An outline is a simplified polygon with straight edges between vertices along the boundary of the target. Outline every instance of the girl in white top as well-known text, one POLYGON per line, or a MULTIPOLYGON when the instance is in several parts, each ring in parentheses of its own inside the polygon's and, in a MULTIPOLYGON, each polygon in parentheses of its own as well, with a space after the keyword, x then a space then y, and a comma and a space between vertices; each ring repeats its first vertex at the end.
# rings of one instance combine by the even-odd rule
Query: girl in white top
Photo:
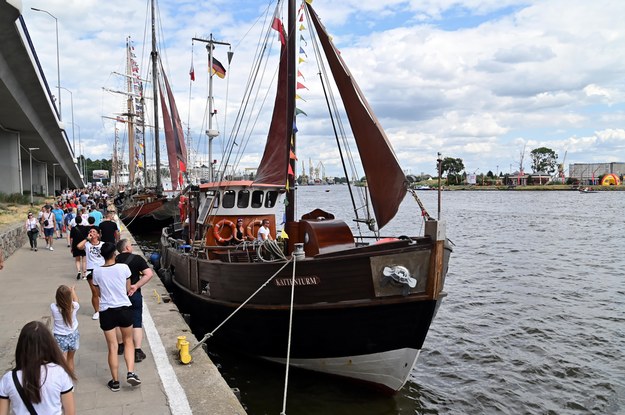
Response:
POLYGON ((74 371, 74 356, 79 347, 79 341, 80 337, 78 329, 78 325, 77 312, 80 307, 74 286, 70 287, 61 284, 56 291, 56 302, 50 305, 53 322, 53 333, 56 340, 65 357, 69 368, 74 371))
POLYGON ((33 321, 26 324, 22 329, 19 336, 15 352, 15 369, 4 374, 0 381, 0 415, 9 415, 9 404, 14 415, 27 415, 31 413, 18 392, 13 377, 14 375, 22 387, 25 399, 32 404, 34 411, 39 414, 62 415, 75 415, 75 411, 73 391, 73 382, 76 378, 72 370, 68 366, 49 329, 41 321, 33 321))
POLYGON ((92 319, 96 321, 99 317, 99 299, 97 291, 93 284, 93 270, 103 265, 104 261, 100 251, 104 243, 100 239, 100 233, 94 228, 89 230, 87 238, 77 244, 77 249, 84 249, 86 253, 86 259, 87 279, 91 290, 92 296, 91 300, 94 312, 92 319))

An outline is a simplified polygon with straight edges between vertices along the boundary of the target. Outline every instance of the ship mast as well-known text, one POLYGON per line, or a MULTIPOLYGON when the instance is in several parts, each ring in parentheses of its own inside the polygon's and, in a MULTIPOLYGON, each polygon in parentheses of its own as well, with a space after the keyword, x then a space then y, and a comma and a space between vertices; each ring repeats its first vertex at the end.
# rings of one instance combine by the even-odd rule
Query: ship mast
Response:
POLYGON ((158 53, 156 49, 156 37, 155 14, 155 1, 151 0, 151 14, 152 36, 152 52, 151 50, 152 66, 153 94, 154 100, 154 139, 155 153, 156 175, 156 192, 160 195, 163 189, 161 179, 161 174, 159 132, 158 113, 158 72, 157 67, 158 53))
MULTIPOLYGON (((285 144, 287 148, 286 154, 287 162, 290 167, 290 171, 295 172, 295 161, 290 156, 292 150, 295 154, 296 144, 296 138, 293 129, 295 109, 296 72, 296 38, 295 34, 296 16, 296 11, 295 0, 289 0, 288 5, 288 10, 287 55, 288 59, 287 66, 287 86, 288 90, 287 97, 287 135, 285 144)), ((286 196, 288 201, 285 211, 287 223, 295 221, 295 174, 291 176, 287 174, 288 188, 286 196)))

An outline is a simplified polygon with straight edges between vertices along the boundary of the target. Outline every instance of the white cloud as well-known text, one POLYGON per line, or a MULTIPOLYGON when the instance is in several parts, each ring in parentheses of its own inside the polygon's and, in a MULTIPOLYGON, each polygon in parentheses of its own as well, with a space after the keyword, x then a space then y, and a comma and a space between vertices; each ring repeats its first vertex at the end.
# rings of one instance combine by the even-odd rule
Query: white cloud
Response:
MULTIPOLYGON (((625 119, 625 33, 622 29, 625 2, 547 0, 539 1, 507 0, 418 0, 408 1, 348 0, 340 2, 317 0, 313 3, 389 136, 404 167, 415 172, 433 172, 437 152, 465 159, 465 165, 481 167, 481 171, 518 161, 521 145, 514 140, 520 136, 525 143, 551 147, 562 156, 567 149, 570 163, 617 158, 613 146, 622 147, 622 130, 625 119)), ((129 34, 134 39, 142 74, 147 74, 149 45, 141 45, 150 36, 146 29, 146 2, 46 0, 45 4, 24 4, 25 19, 50 85, 56 86, 56 51, 53 36, 53 22, 48 16, 31 11, 29 7, 44 7, 59 18, 62 85, 73 91, 75 123, 80 126, 86 155, 104 158, 113 141, 112 123, 100 117, 123 111, 123 99, 101 90, 102 86, 123 88, 111 71, 124 72, 124 41, 129 34)), ((202 44, 196 43, 191 53, 191 38, 209 36, 231 42, 235 54, 227 80, 214 80, 218 127, 225 135, 235 118, 260 29, 252 23, 265 4, 222 0, 217 2, 199 1, 161 1, 160 18, 166 47, 162 51, 184 124, 189 119, 196 150, 205 155, 206 78, 198 76, 207 58, 202 44), (189 101, 189 70, 192 58, 198 75, 189 101)), ((297 156, 304 160, 322 161, 339 175, 337 151, 331 151, 333 136, 329 123, 320 119, 325 110, 310 41, 308 62, 301 67, 306 76, 306 103, 299 103, 309 116, 298 120, 301 138, 297 156)), ((262 127, 268 125, 268 116, 258 118, 259 140, 246 146, 254 153, 241 159, 240 167, 254 167, 262 151, 262 127)), ((62 95, 64 122, 69 116, 69 95, 62 95)), ((215 54, 224 64, 227 48, 218 48, 215 54)), ((222 149, 216 140, 214 149, 222 149)))

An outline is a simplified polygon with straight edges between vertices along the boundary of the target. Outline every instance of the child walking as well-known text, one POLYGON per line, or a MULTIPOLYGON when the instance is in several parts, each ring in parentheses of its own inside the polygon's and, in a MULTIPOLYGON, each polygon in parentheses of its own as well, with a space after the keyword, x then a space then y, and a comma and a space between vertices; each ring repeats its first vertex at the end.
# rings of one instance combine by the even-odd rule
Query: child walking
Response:
POLYGON ((71 371, 74 371, 74 360, 75 352, 78 350, 80 337, 78 329, 77 311, 80 307, 77 295, 73 286, 71 288, 65 285, 60 285, 57 290, 55 298, 56 302, 50 305, 52 317, 54 322, 53 329, 54 336, 66 360, 67 364, 71 371))

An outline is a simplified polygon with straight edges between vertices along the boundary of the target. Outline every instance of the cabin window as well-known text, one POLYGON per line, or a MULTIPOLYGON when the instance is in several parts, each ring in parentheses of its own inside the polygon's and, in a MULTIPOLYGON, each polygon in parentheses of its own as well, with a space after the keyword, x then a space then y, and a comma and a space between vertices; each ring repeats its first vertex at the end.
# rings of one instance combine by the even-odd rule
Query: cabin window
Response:
POLYGON ((262 207, 263 203, 263 199, 264 193, 263 191, 257 190, 252 193, 252 199, 251 204, 252 208, 258 208, 262 207))
POLYGON ((227 190, 223 192, 223 196, 222 207, 227 208, 233 208, 235 204, 236 195, 235 191, 231 190, 227 190))
POLYGON ((278 191, 268 191, 266 195, 265 206, 267 208, 271 208, 275 206, 278 195, 278 191))
POLYGON ((249 206, 250 192, 247 190, 242 190, 238 192, 237 207, 240 208, 246 208, 249 206))
POLYGON ((206 197, 203 201, 200 207, 199 217, 198 215, 197 223, 202 224, 206 223, 206 219, 213 203, 216 208, 219 203, 219 193, 215 194, 213 191, 206 193, 206 197))

